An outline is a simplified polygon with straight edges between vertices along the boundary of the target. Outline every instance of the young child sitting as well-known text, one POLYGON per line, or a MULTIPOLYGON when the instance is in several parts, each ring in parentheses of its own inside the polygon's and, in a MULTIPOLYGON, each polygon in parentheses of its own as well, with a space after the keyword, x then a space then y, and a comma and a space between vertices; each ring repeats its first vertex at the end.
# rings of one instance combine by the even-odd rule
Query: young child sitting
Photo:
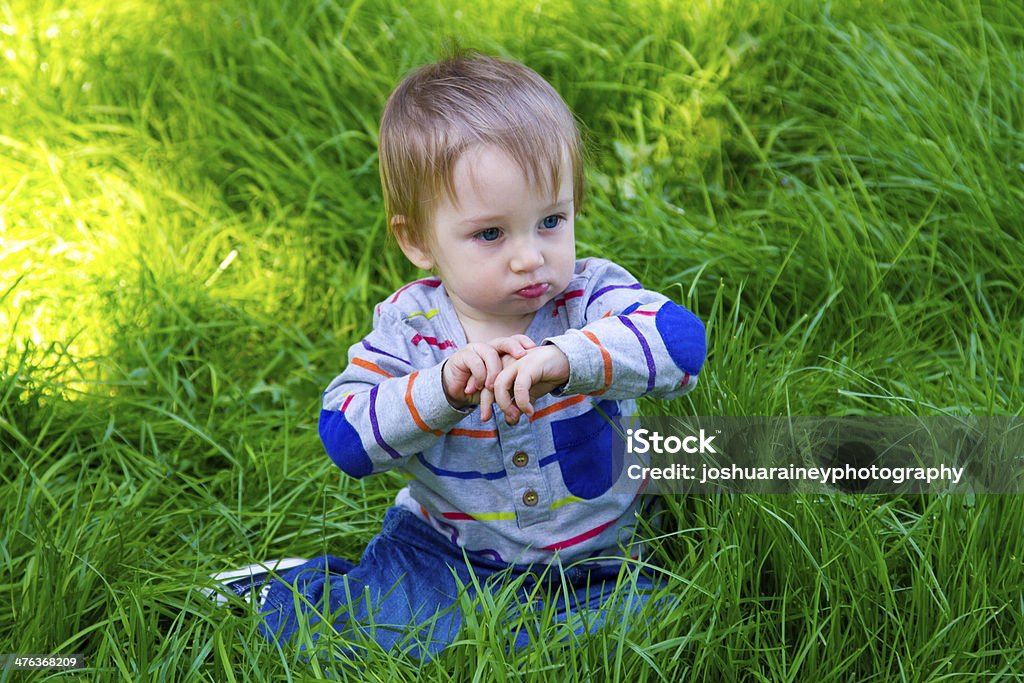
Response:
MULTIPOLYGON (((348 476, 365 477, 398 467, 409 479, 357 565, 331 556, 279 565, 261 594, 265 634, 286 643, 303 621, 329 620, 338 634, 362 630, 386 649, 405 650, 420 658, 434 655, 455 639, 463 619, 458 607, 460 586, 491 586, 497 580, 521 579, 525 590, 555 582, 560 619, 589 612, 603 618, 602 608, 625 575, 640 588, 633 607, 641 604, 652 579, 632 570, 634 525, 643 482, 629 480, 612 453, 612 417, 634 414, 637 396, 676 397, 693 388, 705 356, 704 326, 692 313, 657 293, 648 291, 618 265, 599 258, 575 259, 574 222, 585 192, 581 145, 574 118, 557 92, 538 74, 518 63, 469 54, 425 66, 407 76, 389 97, 380 126, 380 168, 389 226, 407 259, 433 276, 407 284, 375 307, 372 332, 349 349, 347 368, 326 388, 319 429, 327 454, 348 476)), ((234 573, 243 592, 265 580, 265 568, 234 573)), ((526 631, 516 634, 517 646, 530 640, 526 631)))

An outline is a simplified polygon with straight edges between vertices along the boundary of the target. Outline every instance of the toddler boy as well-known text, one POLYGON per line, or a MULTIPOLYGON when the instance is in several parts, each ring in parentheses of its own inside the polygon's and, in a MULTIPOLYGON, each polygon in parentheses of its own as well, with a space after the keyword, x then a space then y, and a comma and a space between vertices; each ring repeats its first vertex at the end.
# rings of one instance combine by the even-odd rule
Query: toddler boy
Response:
MULTIPOLYGON (((323 397, 319 431, 329 457, 351 477, 364 477, 397 468, 409 478, 358 564, 330 556, 280 569, 262 595, 266 635, 287 642, 303 620, 329 619, 340 633, 362 630, 383 646, 429 658, 455 639, 462 618, 456 605, 460 584, 481 586, 521 576, 525 588, 555 583, 560 618, 598 614, 626 572, 642 482, 630 481, 612 452, 612 417, 634 414, 637 396, 676 397, 693 388, 705 356, 704 326, 693 314, 657 293, 645 290, 627 271, 607 260, 575 258, 574 218, 583 200, 584 176, 581 145, 574 118, 557 92, 535 72, 518 63, 470 54, 427 65, 406 76, 389 98, 380 125, 380 167, 389 227, 410 262, 434 275, 408 284, 375 307, 371 334, 350 348, 347 368, 329 385, 323 397)), ((642 589, 652 587, 649 577, 634 572, 629 579, 642 589)), ((517 633, 517 645, 528 643, 529 633, 517 633)))

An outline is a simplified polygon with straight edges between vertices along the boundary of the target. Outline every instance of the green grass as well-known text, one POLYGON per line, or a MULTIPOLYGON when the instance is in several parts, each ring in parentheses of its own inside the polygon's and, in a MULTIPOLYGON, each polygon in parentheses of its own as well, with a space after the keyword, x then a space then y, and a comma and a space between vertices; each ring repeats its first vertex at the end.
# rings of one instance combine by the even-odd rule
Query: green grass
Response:
MULTIPOLYGON (((1024 398, 1024 10, 1004 2, 577 2, 361 2, 0 0, 0 653, 83 652, 91 669, 81 680, 305 680, 338 668, 326 649, 312 658, 270 646, 257 633, 257 619, 216 610, 195 589, 210 571, 277 556, 357 555, 375 532, 400 480, 390 475, 359 481, 345 478, 325 457, 315 432, 320 392, 344 364, 347 345, 367 331, 371 306, 415 274, 385 234, 376 166, 376 125, 385 97, 404 71, 437 56, 448 39, 527 62, 552 81, 587 127, 589 198, 577 229, 580 255, 612 255, 646 283, 688 305, 708 323, 709 360, 697 391, 676 403, 645 402, 650 413, 712 415, 1021 415, 1024 398)), ((653 544, 679 606, 574 639, 539 612, 540 643, 509 652, 509 594, 483 599, 459 642, 428 665, 368 649, 361 676, 374 680, 850 681, 1024 679, 1024 516, 1020 497, 669 497, 653 544)), ((0 672, 0 680, 46 680, 46 674, 0 672)))

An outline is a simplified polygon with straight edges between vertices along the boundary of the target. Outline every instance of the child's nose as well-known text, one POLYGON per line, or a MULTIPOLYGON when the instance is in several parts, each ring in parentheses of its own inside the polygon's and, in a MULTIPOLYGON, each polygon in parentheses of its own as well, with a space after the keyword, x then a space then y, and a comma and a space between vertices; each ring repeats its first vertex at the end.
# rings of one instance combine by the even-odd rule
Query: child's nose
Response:
POLYGON ((534 241, 529 241, 519 246, 512 260, 510 266, 514 272, 527 273, 538 269, 544 264, 544 259, 542 251, 534 241))

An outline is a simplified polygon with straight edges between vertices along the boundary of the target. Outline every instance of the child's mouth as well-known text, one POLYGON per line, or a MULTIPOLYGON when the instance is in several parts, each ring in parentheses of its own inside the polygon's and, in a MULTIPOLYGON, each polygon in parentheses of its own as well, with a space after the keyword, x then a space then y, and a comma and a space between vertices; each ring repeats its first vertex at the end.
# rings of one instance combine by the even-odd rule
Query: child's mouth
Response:
POLYGON ((525 287, 517 291, 516 294, 521 297, 529 299, 538 298, 548 291, 550 286, 546 283, 540 283, 525 287))

